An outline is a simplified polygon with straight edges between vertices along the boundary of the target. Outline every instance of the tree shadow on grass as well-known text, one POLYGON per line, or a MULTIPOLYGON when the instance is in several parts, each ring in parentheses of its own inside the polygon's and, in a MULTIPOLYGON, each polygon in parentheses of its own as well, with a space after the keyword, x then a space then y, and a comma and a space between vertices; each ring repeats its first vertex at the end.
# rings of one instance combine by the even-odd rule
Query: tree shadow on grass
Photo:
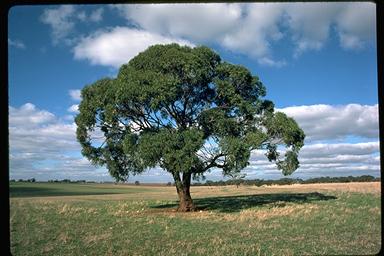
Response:
MULTIPOLYGON (((319 201, 334 200, 338 198, 334 196, 325 195, 317 192, 311 193, 282 193, 260 194, 251 195, 231 196, 212 197, 204 198, 197 198, 193 200, 198 210, 213 210, 226 213, 240 212, 242 210, 254 207, 265 205, 269 205, 272 207, 284 207, 287 203, 291 203, 300 204, 309 203, 319 201)), ((152 206, 152 208, 168 208, 177 207, 177 203, 168 204, 152 206)))

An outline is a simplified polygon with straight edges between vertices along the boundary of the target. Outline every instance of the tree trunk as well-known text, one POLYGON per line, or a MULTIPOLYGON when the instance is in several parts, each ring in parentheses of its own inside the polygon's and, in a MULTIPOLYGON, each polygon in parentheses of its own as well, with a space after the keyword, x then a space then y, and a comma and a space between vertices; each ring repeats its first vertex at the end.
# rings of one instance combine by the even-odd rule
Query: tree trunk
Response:
POLYGON ((182 181, 180 178, 180 175, 181 174, 177 173, 173 175, 174 177, 176 188, 178 194, 179 200, 179 205, 177 209, 177 211, 182 212, 186 212, 193 211, 197 210, 190 195, 190 193, 191 173, 183 173, 182 177, 182 181))

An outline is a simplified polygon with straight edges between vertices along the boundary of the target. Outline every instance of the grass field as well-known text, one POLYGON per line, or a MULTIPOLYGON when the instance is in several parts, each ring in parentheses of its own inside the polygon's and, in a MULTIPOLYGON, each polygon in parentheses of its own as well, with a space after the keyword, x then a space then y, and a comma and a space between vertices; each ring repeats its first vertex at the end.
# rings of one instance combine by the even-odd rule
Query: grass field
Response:
POLYGON ((10 183, 10 203, 11 249, 12 255, 320 255, 368 255, 378 253, 381 248, 381 225, 380 182, 371 183, 315 184, 261 187, 251 186, 191 187, 192 195, 199 211, 191 213, 175 213, 177 195, 174 187, 158 186, 139 186, 91 184, 10 183))

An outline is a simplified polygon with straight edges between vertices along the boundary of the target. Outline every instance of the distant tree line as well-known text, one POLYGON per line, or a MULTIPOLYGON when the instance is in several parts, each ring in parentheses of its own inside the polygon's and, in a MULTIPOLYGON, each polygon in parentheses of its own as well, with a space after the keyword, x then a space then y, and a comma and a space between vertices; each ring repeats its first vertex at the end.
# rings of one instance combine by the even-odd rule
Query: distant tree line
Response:
POLYGON ((314 178, 304 180, 298 178, 294 179, 290 178, 283 178, 278 180, 274 180, 252 179, 254 180, 246 179, 248 180, 242 179, 233 179, 225 181, 219 180, 221 181, 214 181, 208 180, 204 183, 193 183, 194 186, 213 186, 236 185, 253 185, 257 186, 268 185, 279 185, 302 184, 325 183, 337 183, 360 182, 368 182, 381 181, 381 178, 379 177, 376 178, 370 175, 364 175, 356 177, 352 176, 342 177, 328 177, 330 176, 314 178))
POLYGON ((16 179, 11 179, 10 182, 36 182, 36 179, 34 178, 30 178, 32 179, 25 179, 27 180, 22 179, 14 180, 16 179))
MULTIPOLYGON (((268 185, 279 185, 302 184, 325 183, 337 183, 360 182, 368 182, 381 181, 381 177, 374 177, 370 175, 363 175, 357 177, 353 176, 341 177, 328 177, 330 176, 307 179, 305 180, 297 178, 296 179, 288 178, 283 178, 278 180, 248 179, 232 179, 225 181, 222 180, 218 181, 213 181, 207 179, 205 183, 195 182, 190 185, 197 186, 214 186, 237 185, 235 186, 244 185, 253 185, 257 186, 268 185)), ((63 180, 54 179, 56 180, 48 180, 49 183, 96 183, 95 181, 79 180, 61 179, 63 180)), ((35 177, 30 179, 11 179, 10 182, 36 182, 35 177)), ((165 186, 171 186, 176 185, 169 181, 165 186)), ((134 185, 140 185, 140 181, 135 181, 134 185)), ((102 182, 105 183, 117 183, 115 182, 102 182)))
POLYGON ((79 180, 74 180, 66 179, 60 180, 54 179, 56 180, 48 180, 49 183, 97 183, 93 181, 79 180))
MULTIPOLYGON (((48 180, 49 183, 95 183, 94 181, 78 180, 63 179, 61 180, 56 179, 54 180, 48 180)), ((36 182, 36 179, 34 178, 30 178, 32 179, 20 179, 14 180, 16 179, 11 179, 10 182, 36 182)))

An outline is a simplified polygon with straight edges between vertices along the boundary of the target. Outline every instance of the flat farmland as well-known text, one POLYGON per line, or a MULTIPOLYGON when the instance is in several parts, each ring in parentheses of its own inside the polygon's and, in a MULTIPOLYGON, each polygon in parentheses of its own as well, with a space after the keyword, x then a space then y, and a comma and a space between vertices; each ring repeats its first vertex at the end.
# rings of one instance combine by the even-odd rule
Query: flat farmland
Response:
POLYGON ((11 251, 13 255, 331 255, 370 255, 378 253, 381 249, 381 191, 379 182, 355 183, 312 184, 258 187, 254 186, 210 186, 191 187, 192 196, 199 211, 188 213, 179 213, 175 211, 177 204, 177 196, 174 186, 158 186, 99 184, 25 183, 10 183, 10 211, 11 251))

